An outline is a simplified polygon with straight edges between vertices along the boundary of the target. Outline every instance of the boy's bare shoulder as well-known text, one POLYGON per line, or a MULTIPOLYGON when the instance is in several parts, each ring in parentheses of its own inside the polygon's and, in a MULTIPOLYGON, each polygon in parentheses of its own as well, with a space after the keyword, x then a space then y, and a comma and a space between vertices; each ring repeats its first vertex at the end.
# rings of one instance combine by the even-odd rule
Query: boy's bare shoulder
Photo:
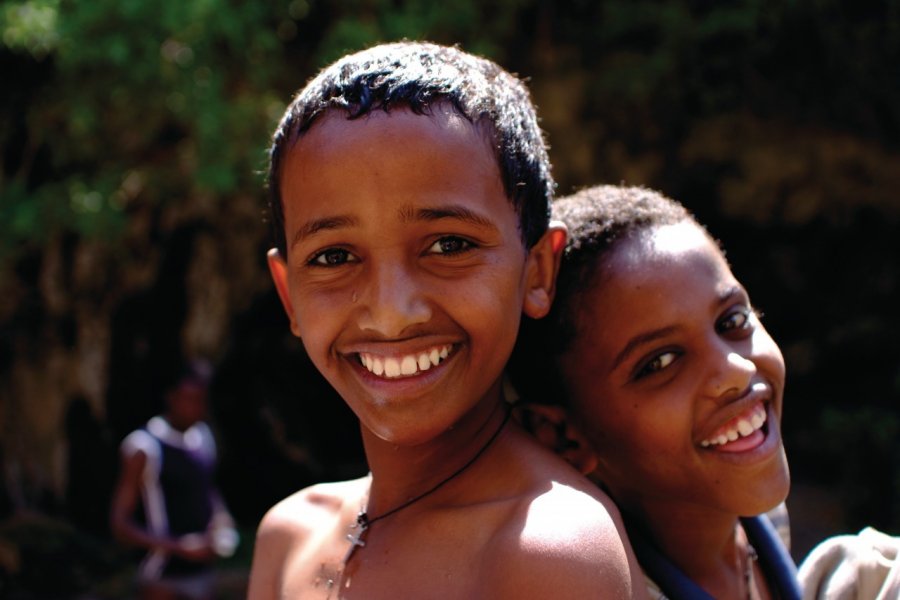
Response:
POLYGON ((282 500, 269 509, 261 521, 257 536, 280 535, 295 535, 304 536, 315 530, 319 530, 331 519, 340 518, 349 503, 357 502, 364 494, 368 486, 368 478, 362 478, 355 480, 317 484, 301 490, 282 500))
POLYGON ((508 598, 580 597, 589 598, 643 598, 643 589, 639 584, 642 580, 618 510, 606 494, 566 464, 557 461, 555 456, 545 461, 536 455, 531 463, 545 478, 542 484, 517 500, 517 507, 499 529, 486 556, 490 565, 486 572, 493 572, 489 597, 508 598))
POLYGON ((495 539, 497 552, 489 552, 497 577, 492 580, 498 586, 490 596, 523 598, 576 597, 630 598, 635 597, 633 568, 621 530, 617 525, 618 513, 612 514, 607 506, 591 494, 554 481, 552 487, 520 509, 528 511, 523 521, 510 521, 495 539))
POLYGON ((319 484, 300 490, 271 507, 261 521, 257 530, 250 582, 251 597, 258 598, 270 597, 269 590, 282 588, 285 566, 299 558, 316 553, 322 548, 326 548, 336 529, 341 527, 346 520, 346 515, 359 509, 359 503, 368 488, 368 478, 361 478, 356 480, 319 484))

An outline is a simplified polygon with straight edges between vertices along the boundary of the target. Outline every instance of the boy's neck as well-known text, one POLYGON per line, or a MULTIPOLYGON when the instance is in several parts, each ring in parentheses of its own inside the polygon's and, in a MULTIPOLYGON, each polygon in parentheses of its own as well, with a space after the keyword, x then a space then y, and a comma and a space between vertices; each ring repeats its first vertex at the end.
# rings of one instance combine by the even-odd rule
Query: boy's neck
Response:
MULTIPOLYGON (((504 423, 508 409, 498 393, 495 401, 481 403, 445 432, 425 443, 412 446, 399 446, 381 439, 362 426, 363 443, 372 477, 370 490, 365 508, 370 519, 375 518, 418 496, 447 479, 462 480, 468 471, 473 470, 484 460, 484 456, 475 457, 484 449, 484 455, 489 449, 485 445, 498 443, 500 439, 492 439, 504 423), (472 465, 465 466, 473 459, 472 465)), ((442 490, 436 490, 430 497, 436 496, 442 490)))

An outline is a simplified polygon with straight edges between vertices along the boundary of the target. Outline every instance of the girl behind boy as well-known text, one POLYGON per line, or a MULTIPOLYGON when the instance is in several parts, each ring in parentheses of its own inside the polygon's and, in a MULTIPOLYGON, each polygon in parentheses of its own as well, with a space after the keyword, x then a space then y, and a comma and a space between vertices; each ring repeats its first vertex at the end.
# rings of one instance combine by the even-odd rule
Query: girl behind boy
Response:
POLYGON ((745 288, 735 279, 719 246, 681 204, 644 188, 598 186, 554 202, 553 217, 565 221, 571 235, 564 252, 554 312, 544 321, 525 323, 513 374, 518 388, 535 392, 535 398, 566 398, 575 443, 562 450, 609 493, 624 514, 630 538, 647 577, 651 597, 741 599, 799 597, 794 566, 766 517, 741 518, 764 513, 782 503, 788 493, 789 475, 779 427, 782 412, 785 369, 781 353, 758 319, 745 288))

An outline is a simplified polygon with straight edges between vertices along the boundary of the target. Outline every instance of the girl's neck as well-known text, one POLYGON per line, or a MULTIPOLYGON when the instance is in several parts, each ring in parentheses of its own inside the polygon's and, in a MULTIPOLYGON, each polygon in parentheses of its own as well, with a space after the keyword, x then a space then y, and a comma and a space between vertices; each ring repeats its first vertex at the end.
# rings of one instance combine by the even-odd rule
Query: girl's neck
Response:
POLYGON ((745 579, 748 556, 748 546, 744 537, 738 535, 739 515, 718 512, 707 506, 680 506, 675 503, 663 502, 623 504, 622 508, 644 528, 645 532, 662 554, 688 577, 716 598, 746 598, 745 579))

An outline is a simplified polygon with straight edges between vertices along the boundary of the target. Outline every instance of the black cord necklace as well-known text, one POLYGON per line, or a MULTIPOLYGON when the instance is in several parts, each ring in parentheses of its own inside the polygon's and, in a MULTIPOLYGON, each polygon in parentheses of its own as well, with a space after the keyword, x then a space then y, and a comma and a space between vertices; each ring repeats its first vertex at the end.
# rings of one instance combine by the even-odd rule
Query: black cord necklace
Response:
POLYGON ((356 533, 348 533, 346 539, 352 543, 343 560, 344 566, 349 561, 357 547, 365 546, 364 534, 373 524, 394 514, 425 498, 436 491, 462 473, 475 463, 492 444, 500 434, 510 417, 511 411, 507 410, 502 422, 489 439, 470 460, 450 475, 429 489, 394 508, 378 516, 370 518, 366 510, 362 510, 358 515, 355 522, 350 526, 352 530, 359 529, 356 533))

